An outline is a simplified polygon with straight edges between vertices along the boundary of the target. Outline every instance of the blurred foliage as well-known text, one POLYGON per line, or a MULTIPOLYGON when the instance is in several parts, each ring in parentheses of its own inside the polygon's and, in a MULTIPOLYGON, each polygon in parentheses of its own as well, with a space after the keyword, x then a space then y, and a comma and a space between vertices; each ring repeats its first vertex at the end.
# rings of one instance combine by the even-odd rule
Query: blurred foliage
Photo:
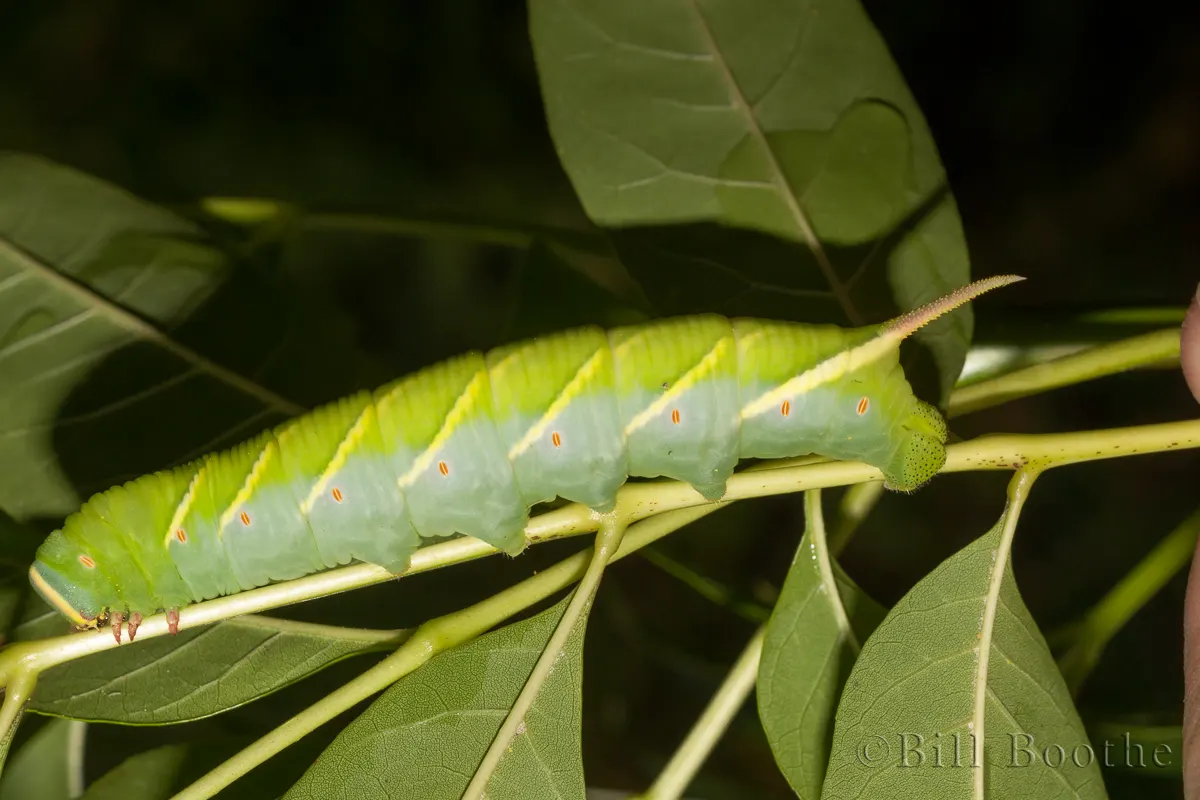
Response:
MULTIPOLYGON (((522 3, 326 4, 210 2, 189 7, 116 0, 8 5, 0 14, 0 149, 36 154, 121 187, 203 226, 244 268, 180 334, 226 366, 274 376, 267 385, 306 406, 466 350, 559 326, 575 293, 536 278, 551 262, 604 271, 608 260, 571 237, 592 231, 549 139, 522 3), (480 221, 499 230, 542 229, 528 253, 441 225, 400 235, 337 223, 339 215, 480 221), (250 229, 203 214, 200 200, 211 197, 268 197, 314 213, 250 229)), ((975 276, 1014 271, 1031 279, 1018 291, 995 296, 978 322, 976 341, 1011 338, 1075 312, 1130 306, 1183 307, 1195 291, 1200 160, 1200 32, 1196 9, 1155 2, 1119 15, 1097 4, 1021 2, 993 8, 933 0, 896 4, 865 2, 927 119, 959 207, 975 276)), ((590 785, 637 789, 665 763, 755 627, 639 558, 611 569, 590 617, 585 657, 583 757, 590 785)), ((1043 476, 1024 513, 1012 560, 1029 613, 1045 631, 1077 620, 1194 507, 1197 454, 1188 452, 1076 466, 1043 476)), ((923 575, 992 525, 1004 475, 971 473, 942 477, 914 496, 885 496, 842 556, 842 565, 867 594, 889 607, 923 575)), ((1116 635, 1076 702, 1088 725, 1136 716, 1147 725, 1177 723, 1183 690, 1180 638, 1184 576, 1180 574, 1116 635)), ((803 529, 799 497, 739 503, 664 541, 662 551, 737 594, 773 601, 803 529)), ((408 627, 479 600, 580 547, 565 541, 540 547, 516 560, 492 559, 287 609, 288 618, 332 624, 408 627)), ((960 436, 999 431, 1041 432, 1134 424, 1195 416, 1194 402, 1176 372, 1126 375, 1029 399, 955 421, 960 436)), ((112 728, 86 754, 89 781, 134 753, 181 741, 213 746, 189 749, 182 773, 190 778, 372 664, 364 655, 221 716, 160 729, 112 728)), ((124 426, 94 424, 86 449, 55 439, 60 465, 80 496, 183 455, 155 450, 172 420, 160 395, 157 415, 133 414, 124 426)), ((790 797, 749 703, 688 792, 705 798, 790 797)), ((61 417, 86 412, 112 388, 161 381, 178 368, 127 349, 108 356, 57 412, 61 417)), ((296 780, 359 708, 236 784, 224 797, 263 797, 296 780)), ((614 298, 585 308, 607 325, 646 313, 621 274, 607 274, 614 298)), ((1177 797, 1179 782, 1113 779, 1111 797, 1177 797)), ((205 398, 184 391, 182 413, 220 434, 233 420, 205 418, 205 398)), ((41 532, 55 526, 53 514, 30 519, 4 508, 41 532)), ((26 725, 17 746, 38 733, 26 725)))

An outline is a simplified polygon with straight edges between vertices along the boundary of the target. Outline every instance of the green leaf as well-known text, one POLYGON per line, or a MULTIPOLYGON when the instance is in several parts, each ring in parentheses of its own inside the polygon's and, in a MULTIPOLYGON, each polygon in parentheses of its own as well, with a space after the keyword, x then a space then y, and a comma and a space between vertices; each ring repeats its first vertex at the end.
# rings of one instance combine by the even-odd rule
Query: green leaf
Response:
MULTIPOLYGON (((352 798, 359 800, 408 796, 431 800, 459 800, 569 604, 570 595, 552 607, 528 619, 500 628, 463 646, 438 655, 418 671, 398 681, 338 736, 332 745, 287 794, 284 800, 352 798)), ((488 798, 585 798, 580 742, 582 659, 585 626, 582 622, 574 627, 566 647, 488 785, 488 798)))
POLYGON ((13 641, 28 641, 66 635, 74 630, 73 625, 59 612, 43 600, 28 584, 28 578, 23 576, 22 581, 26 588, 25 602, 20 621, 13 630, 13 641))
MULTIPOLYGON (((968 281, 969 263, 961 223, 930 131, 884 42, 858 2, 850 0, 672 0, 656 4, 652 14, 633 0, 597 4, 573 0, 530 0, 530 29, 550 127, 559 156, 589 216, 602 226, 666 226, 615 236, 619 252, 663 314, 705 310, 856 324, 880 322, 898 310, 908 310, 968 281)), ((933 353, 943 402, 960 372, 973 327, 968 309, 939 321, 918 336, 933 353)))
POLYGON ((66 800, 79 797, 83 793, 84 746, 87 727, 85 723, 60 720, 51 720, 30 737, 28 741, 12 755, 0 781, 0 800, 66 800))
POLYGON ((104 183, 37 158, 0 154, 0 301, 0 506, 21 521, 36 515, 59 517, 75 510, 84 498, 122 481, 228 446, 315 404, 382 381, 384 376, 356 345, 352 328, 323 298, 307 297, 255 261, 232 263, 197 226, 104 183))
POLYGON ((1028 800, 1107 797, 1097 759, 1048 648, 1019 593, 1010 566, 1011 543, 1023 498, 1018 472, 1007 511, 991 531, 951 557, 916 585, 890 612, 865 645, 847 683, 837 712, 832 751, 821 800, 870 797, 973 798, 1021 798, 1028 800))
POLYGON ((392 649, 405 639, 405 632, 346 629, 249 615, 210 626, 98 653, 48 669, 40 678, 29 708, 38 712, 79 719, 137 724, 169 724, 199 719, 232 709, 289 685, 350 656, 392 649))
POLYGON ((69 512, 81 499, 55 457, 52 447, 53 417, 74 386, 116 348, 146 338, 147 321, 166 327, 180 320, 207 298, 226 277, 228 268, 220 254, 188 239, 200 234, 196 226, 92 178, 33 156, 0 152, 0 262, 0 406, 4 410, 0 444, 0 505, 20 520, 36 514, 55 516, 69 512))
POLYGON ((886 611, 861 591, 830 556, 820 504, 820 490, 805 493, 807 527, 768 625, 757 682, 759 716, 779 767, 801 800, 818 800, 828 758, 835 711, 845 682, 866 638, 884 618, 886 611))
POLYGON ((163 800, 171 796, 174 783, 179 774, 188 750, 187 745, 169 745, 138 754, 127 759, 94 782, 83 795, 82 800, 163 800))

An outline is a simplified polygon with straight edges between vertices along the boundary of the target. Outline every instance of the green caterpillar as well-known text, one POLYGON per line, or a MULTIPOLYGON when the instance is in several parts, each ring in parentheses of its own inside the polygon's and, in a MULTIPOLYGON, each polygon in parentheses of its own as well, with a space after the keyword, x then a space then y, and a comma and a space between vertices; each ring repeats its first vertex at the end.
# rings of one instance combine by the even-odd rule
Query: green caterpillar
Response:
POLYGON ((999 276, 972 284, 885 324, 852 329, 710 316, 683 317, 612 330, 583 328, 451 359, 376 390, 335 402, 232 449, 98 493, 44 541, 29 574, 33 585, 49 603, 82 628, 111 623, 118 642, 125 619, 131 641, 143 617, 166 609, 173 632, 182 606, 362 560, 400 574, 422 538, 467 534, 515 556, 526 546, 524 531, 532 506, 560 497, 607 512, 627 477, 665 477, 686 481, 708 500, 720 499, 739 459, 791 457, 806 454, 861 461, 881 469, 889 488, 910 492, 930 479, 944 464, 947 429, 938 411, 915 397, 899 365, 899 343, 927 323, 990 290, 1022 278, 999 276))

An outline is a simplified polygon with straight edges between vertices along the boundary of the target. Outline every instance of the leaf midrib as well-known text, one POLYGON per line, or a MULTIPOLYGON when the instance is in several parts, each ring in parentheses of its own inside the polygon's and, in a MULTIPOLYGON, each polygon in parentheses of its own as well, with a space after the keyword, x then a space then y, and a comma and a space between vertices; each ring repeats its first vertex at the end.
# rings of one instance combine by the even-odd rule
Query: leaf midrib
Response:
POLYGON ((847 288, 838 277, 831 264, 812 225, 782 170, 781 166, 740 86, 735 78, 723 53, 718 47, 710 26, 697 0, 689 0, 689 4, 696 17, 714 62, 720 70, 735 107, 743 117, 750 133, 759 144, 767 159, 771 174, 771 181, 804 238, 831 290, 846 314, 851 325, 860 326, 865 323, 851 300, 847 288))
POLYGON ((986 704, 989 693, 989 671, 995 623, 1000 603, 1000 594, 1005 578, 1015 531, 1023 504, 1036 477, 1036 471, 1022 471, 1013 476, 1009 491, 1009 501, 994 558, 985 601, 980 633, 979 648, 974 684, 974 696, 971 719, 972 746, 985 756, 980 759, 980 767, 972 772, 972 800, 986 800, 986 704))
POLYGON ((64 294, 73 298, 86 308, 90 308, 116 326, 132 333, 141 339, 152 343, 219 381, 226 384, 272 408, 291 416, 304 414, 307 409, 221 365, 167 336, 153 324, 81 283, 62 273, 22 248, 6 236, 0 235, 0 255, 10 260, 26 273, 34 275, 64 294))

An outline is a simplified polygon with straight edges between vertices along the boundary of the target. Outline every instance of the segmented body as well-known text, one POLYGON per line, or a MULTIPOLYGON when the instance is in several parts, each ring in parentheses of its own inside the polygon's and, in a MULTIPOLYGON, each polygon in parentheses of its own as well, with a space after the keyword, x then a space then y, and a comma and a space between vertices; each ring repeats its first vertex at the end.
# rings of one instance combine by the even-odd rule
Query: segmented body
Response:
POLYGON ((524 529, 532 506, 559 497, 607 511, 627 477, 668 477, 688 482, 708 499, 719 499, 739 459, 785 457, 811 453, 877 465, 893 488, 912 489, 929 479, 944 463, 945 425, 935 410, 914 397, 898 363, 898 342, 924 323, 1012 277, 980 282, 887 325, 855 329, 703 316, 685 317, 609 331, 584 328, 448 360, 381 388, 335 402, 224 452, 108 490, 92 498, 41 546, 30 580, 46 598, 78 623, 112 614, 140 616, 361 560, 401 573, 422 539, 465 533, 514 555, 525 547, 524 529))

